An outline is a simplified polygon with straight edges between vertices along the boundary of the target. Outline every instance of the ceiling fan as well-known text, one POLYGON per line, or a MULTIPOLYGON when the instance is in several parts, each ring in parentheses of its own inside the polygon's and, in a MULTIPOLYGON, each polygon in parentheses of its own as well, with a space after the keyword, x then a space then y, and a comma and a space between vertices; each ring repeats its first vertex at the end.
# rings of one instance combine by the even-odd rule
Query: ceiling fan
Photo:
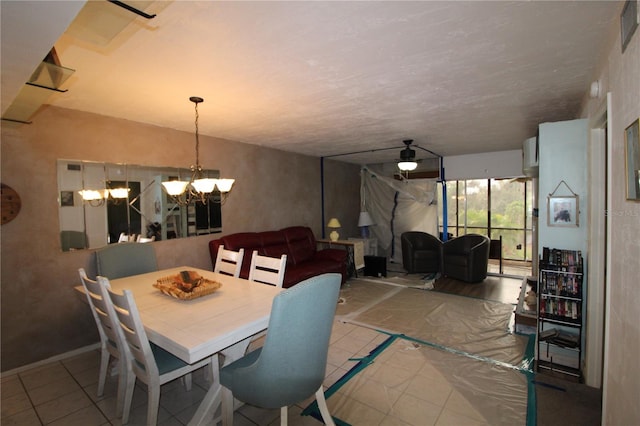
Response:
POLYGON ((418 164, 420 160, 416 160, 415 155, 415 150, 411 149, 412 139, 407 139, 402 141, 405 145, 405 149, 401 150, 399 163, 397 163, 398 167, 401 171, 411 171, 416 169, 418 164))

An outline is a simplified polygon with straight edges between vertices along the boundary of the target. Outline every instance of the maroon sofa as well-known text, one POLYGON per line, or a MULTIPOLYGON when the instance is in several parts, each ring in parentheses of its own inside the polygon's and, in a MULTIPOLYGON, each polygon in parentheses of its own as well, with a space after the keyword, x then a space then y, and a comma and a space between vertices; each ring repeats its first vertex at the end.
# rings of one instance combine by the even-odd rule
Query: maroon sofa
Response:
POLYGON ((275 231, 238 233, 225 236, 209 242, 209 248, 213 266, 215 265, 218 249, 222 244, 227 249, 237 251, 242 248, 244 249, 244 257, 240 274, 240 278, 248 278, 252 254, 255 249, 261 255, 273 257, 279 257, 283 254, 287 254, 287 259, 283 287, 288 288, 308 278, 325 273, 341 273, 343 284, 347 279, 347 251, 339 249, 325 249, 317 250, 317 244, 314 236, 310 228, 301 226, 294 226, 275 231))

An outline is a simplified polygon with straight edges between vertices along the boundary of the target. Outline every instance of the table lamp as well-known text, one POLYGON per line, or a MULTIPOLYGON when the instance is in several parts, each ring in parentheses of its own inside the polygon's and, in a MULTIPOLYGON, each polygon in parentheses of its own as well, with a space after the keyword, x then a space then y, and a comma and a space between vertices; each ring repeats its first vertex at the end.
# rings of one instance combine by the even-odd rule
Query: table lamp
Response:
POLYGON ((369 238, 369 226, 375 224, 372 219, 369 213, 365 211, 364 212, 360 212, 358 223, 358 227, 362 228, 361 229, 361 234, 362 238, 367 239, 369 238))
POLYGON ((333 229, 330 234, 329 237, 331 241, 337 241, 339 238, 339 233, 335 230, 341 227, 341 225, 337 218, 331 218, 327 225, 328 228, 332 228, 333 229))

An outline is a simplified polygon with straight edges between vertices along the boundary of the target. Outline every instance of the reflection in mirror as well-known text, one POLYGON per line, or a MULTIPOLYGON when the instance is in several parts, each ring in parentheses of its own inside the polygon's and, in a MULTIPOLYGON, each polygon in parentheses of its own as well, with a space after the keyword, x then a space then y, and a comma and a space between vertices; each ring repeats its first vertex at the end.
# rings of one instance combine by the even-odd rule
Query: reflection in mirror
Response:
MULTIPOLYGON (((212 195, 213 200, 203 203, 199 201, 186 205, 177 205, 163 188, 162 182, 188 176, 191 172, 176 168, 139 166, 135 165, 102 163, 77 160, 58 160, 57 168, 59 197, 59 217, 61 246, 63 251, 96 248, 123 241, 149 242, 221 232, 220 194, 216 191, 212 195)), ((219 172, 215 170, 206 170, 202 172, 206 177, 219 178, 219 172)))

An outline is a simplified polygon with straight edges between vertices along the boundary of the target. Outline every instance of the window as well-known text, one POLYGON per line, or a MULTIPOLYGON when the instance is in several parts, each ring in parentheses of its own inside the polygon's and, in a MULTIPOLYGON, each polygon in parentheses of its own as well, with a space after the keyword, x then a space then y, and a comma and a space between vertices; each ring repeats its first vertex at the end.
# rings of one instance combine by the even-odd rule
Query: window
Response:
MULTIPOLYGON (((453 237, 469 233, 474 233, 488 236, 492 239, 499 239, 502 235, 503 243, 503 258, 511 260, 530 261, 532 254, 532 216, 533 194, 531 181, 523 179, 484 179, 480 180, 453 181, 446 182, 447 202, 447 217, 448 233, 453 237)), ((438 202, 440 207, 439 218, 440 233, 443 231, 443 217, 442 190, 438 191, 438 202)))

